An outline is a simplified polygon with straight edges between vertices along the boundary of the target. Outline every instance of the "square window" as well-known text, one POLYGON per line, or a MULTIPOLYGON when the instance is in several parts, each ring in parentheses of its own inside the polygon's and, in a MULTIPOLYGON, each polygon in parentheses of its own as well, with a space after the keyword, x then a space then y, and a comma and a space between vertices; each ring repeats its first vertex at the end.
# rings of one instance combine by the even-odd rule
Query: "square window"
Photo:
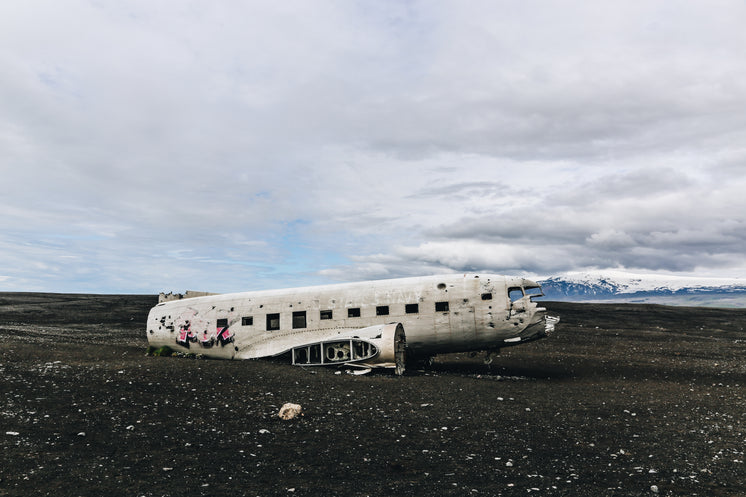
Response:
POLYGON ((333 315, 332 310, 321 310, 320 313, 320 319, 323 320, 328 320, 332 319, 333 315))
POLYGON ((217 328, 227 328, 228 326, 228 319, 226 318, 219 318, 221 319, 217 319, 217 328))
POLYGON ((249 326, 253 325, 253 316, 244 316, 246 317, 242 317, 242 326, 249 326))
POLYGON ((378 316, 382 316, 389 315, 389 306, 377 306, 376 309, 376 315, 378 316))
POLYGON ((445 302, 436 302, 435 305, 435 311, 438 312, 448 312, 449 310, 449 304, 446 300, 445 302))
POLYGON ((405 307, 405 312, 408 314, 418 313, 419 311, 418 305, 419 304, 416 303, 412 304, 406 304, 405 307))
POLYGON ((279 312, 274 314, 267 314, 266 319, 267 331, 280 330, 280 316, 279 312))
POLYGON ((306 321, 306 311, 295 311, 292 316, 293 318, 292 325, 294 329, 303 328, 307 328, 306 321))
POLYGON ((360 312, 360 308, 348 308, 348 317, 360 317, 361 313, 360 312))
POLYGON ((481 299, 484 301, 485 300, 491 300, 492 298, 492 294, 490 293, 484 293, 481 295, 481 299))

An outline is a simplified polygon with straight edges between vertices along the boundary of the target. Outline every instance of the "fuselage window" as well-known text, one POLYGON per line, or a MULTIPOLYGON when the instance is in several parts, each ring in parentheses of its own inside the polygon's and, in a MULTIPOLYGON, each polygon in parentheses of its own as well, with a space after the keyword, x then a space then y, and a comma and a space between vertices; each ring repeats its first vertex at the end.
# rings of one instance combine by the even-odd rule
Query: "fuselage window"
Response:
POLYGON ((243 316, 241 322, 242 326, 252 326, 253 324, 253 316, 243 316))
POLYGON ((378 316, 382 316, 389 315, 389 306, 377 306, 376 309, 376 315, 378 316))
POLYGON ((280 330, 280 316, 279 312, 274 314, 267 314, 266 319, 267 331, 280 330))
POLYGON ((348 317, 360 317, 360 308, 348 308, 348 317))
POLYGON ((448 312, 449 310, 449 304, 446 300, 445 302, 436 302, 435 305, 435 311, 438 312, 448 312))
POLYGON ((481 299, 484 300, 491 300, 492 298, 492 293, 484 293, 481 295, 481 299))
POLYGON ((221 319, 217 319, 217 328, 224 328, 228 327, 228 319, 226 318, 219 318, 221 319))
POLYGON ((512 287, 508 289, 508 294, 511 301, 514 302, 519 299, 523 298, 523 290, 519 287, 512 287))
POLYGON ((307 328, 306 319, 306 311, 295 311, 292 316, 293 317, 292 326, 294 329, 303 328, 307 328))
POLYGON ((328 320, 332 319, 333 315, 332 310, 321 310, 320 313, 320 319, 323 320, 328 320))
POLYGON ((420 312, 419 311, 417 302, 413 304, 406 304, 405 307, 405 312, 408 314, 412 314, 420 312))

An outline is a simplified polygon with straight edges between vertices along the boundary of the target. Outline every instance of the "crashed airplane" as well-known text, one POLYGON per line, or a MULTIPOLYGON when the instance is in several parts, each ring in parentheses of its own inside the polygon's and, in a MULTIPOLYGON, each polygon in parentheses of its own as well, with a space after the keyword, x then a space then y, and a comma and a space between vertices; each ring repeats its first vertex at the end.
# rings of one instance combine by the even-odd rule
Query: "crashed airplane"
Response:
POLYGON ((247 359, 285 356, 291 364, 301 366, 347 365, 366 372, 373 368, 393 368, 398 375, 404 372, 406 359, 428 359, 442 353, 487 351, 488 355, 501 349, 542 338, 552 332, 559 319, 548 314, 532 300, 543 295, 538 284, 527 279, 486 274, 458 274, 360 282, 289 289, 202 296, 161 302, 150 310, 147 323, 147 338, 152 348, 168 347, 176 351, 226 359, 247 359))

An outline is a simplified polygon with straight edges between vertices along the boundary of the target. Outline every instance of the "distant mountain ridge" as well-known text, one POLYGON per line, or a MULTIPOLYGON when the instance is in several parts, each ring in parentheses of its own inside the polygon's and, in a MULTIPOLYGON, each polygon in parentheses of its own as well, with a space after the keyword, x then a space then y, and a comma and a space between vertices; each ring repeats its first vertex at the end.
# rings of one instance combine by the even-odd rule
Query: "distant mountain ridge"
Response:
POLYGON ((629 273, 618 271, 566 273, 539 281, 547 300, 581 302, 625 302, 717 307, 746 307, 746 280, 734 278, 701 278, 661 275, 649 275, 629 273))

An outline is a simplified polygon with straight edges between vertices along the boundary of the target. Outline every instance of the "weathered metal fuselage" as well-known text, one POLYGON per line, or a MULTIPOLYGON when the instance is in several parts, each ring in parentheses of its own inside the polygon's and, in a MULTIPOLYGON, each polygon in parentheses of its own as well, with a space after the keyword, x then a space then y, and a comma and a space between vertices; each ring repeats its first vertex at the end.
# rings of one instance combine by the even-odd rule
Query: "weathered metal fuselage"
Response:
POLYGON ((147 325, 148 340, 153 347, 168 346, 177 350, 195 352, 213 357, 243 359, 274 356, 290 352, 294 364, 358 363, 367 367, 395 367, 403 357, 404 341, 407 355, 425 357, 443 353, 486 350, 493 351, 543 337, 553 330, 557 318, 547 317, 545 309, 532 302, 532 298, 542 296, 539 285, 528 279, 485 274, 458 274, 374 281, 279 290, 249 292, 199 297, 158 303, 150 312, 147 325), (399 347, 400 357, 393 351, 399 347))

